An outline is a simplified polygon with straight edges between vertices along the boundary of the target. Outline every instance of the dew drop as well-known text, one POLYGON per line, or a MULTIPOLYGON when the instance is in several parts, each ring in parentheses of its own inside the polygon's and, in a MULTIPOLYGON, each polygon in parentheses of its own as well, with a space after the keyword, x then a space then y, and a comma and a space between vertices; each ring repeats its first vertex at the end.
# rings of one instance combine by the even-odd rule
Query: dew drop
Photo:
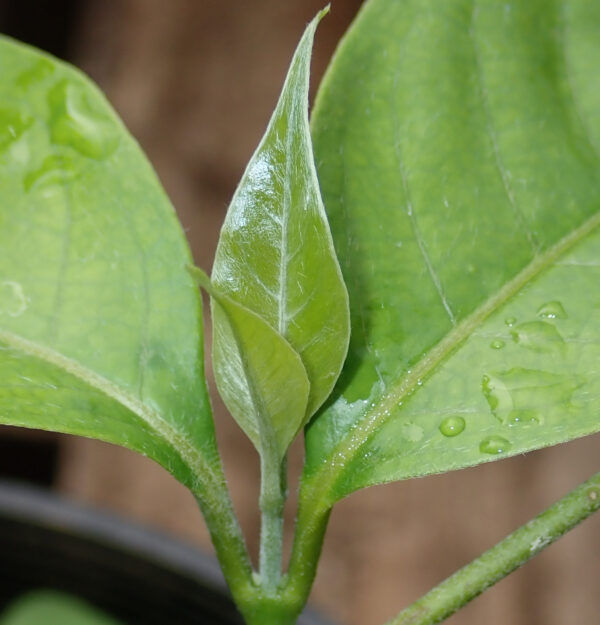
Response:
POLYGON ((514 326, 517 320, 514 316, 510 316, 505 319, 505 324, 509 327, 510 327, 514 326))
POLYGON ((559 301, 552 301, 546 303, 539 308, 537 315, 543 319, 565 319, 569 317, 562 305, 559 301))
POLYGON ((479 446, 480 452, 492 455, 498 455, 511 449, 511 443, 506 438, 496 435, 492 435, 482 440, 479 446))
POLYGON ((493 349, 497 350, 501 349, 505 346, 505 342, 503 340, 499 339, 495 339, 490 343, 490 347, 493 349))
POLYGON ((565 347, 565 342, 562 336, 553 324, 544 321, 533 321, 520 324, 511 330, 511 335, 514 342, 527 349, 541 353, 561 353, 565 347))
POLYGON ((482 379, 482 390, 492 413, 504 426, 531 426, 543 423, 545 414, 564 414, 571 404, 571 396, 585 381, 579 377, 571 375, 560 375, 538 370, 515 368, 509 370, 485 374, 482 379))
POLYGON ((9 146, 19 139, 25 130, 30 127, 33 122, 32 118, 16 108, 4 107, 0 107, 0 152, 6 151, 9 146))
POLYGON ((28 173, 24 179, 24 187, 26 191, 41 189, 46 191, 53 188, 59 188, 66 183, 76 178, 80 173, 76 163, 71 159, 65 156, 52 156, 46 157, 39 168, 28 173))
POLYGON ((439 427, 440 432, 447 437, 452 437, 456 436, 460 434, 464 431, 466 425, 465 418, 458 416, 449 416, 444 419, 441 423, 439 427))
POLYGON ((418 425, 411 422, 408 422, 403 424, 401 429, 403 437, 410 442, 416 442, 420 441, 423 437, 424 431, 422 427, 418 425))
POLYGON ((17 86, 21 87, 26 89, 36 82, 40 82, 53 74, 55 66, 53 62, 48 59, 40 59, 29 69, 25 70, 17 77, 16 82, 17 86))
POLYGON ((536 425, 540 423, 540 417, 537 411, 532 409, 527 410, 513 410, 509 415, 505 423, 510 426, 525 425, 536 425))
POLYGON ((19 317, 27 308, 28 302, 23 289, 20 283, 13 281, 4 281, 0 283, 0 315, 7 315, 11 317, 19 317))
POLYGON ((63 79, 51 89, 48 96, 48 102, 51 110, 50 127, 52 142, 58 145, 71 147, 83 155, 91 158, 102 159, 113 153, 119 143, 119 139, 115 125, 106 113, 93 108, 81 86, 63 79))

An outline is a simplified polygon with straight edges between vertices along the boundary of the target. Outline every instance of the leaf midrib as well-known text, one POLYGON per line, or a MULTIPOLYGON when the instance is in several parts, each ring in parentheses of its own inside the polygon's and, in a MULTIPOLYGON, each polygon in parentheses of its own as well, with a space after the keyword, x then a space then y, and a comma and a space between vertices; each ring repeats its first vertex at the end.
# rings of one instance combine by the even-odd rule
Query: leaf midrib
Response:
POLYGON ((62 354, 44 345, 36 343, 8 330, 0 329, 0 340, 13 349, 20 352, 38 359, 48 364, 72 375, 93 389, 116 401, 142 420, 177 452, 192 473, 195 480, 207 476, 212 483, 218 482, 217 478, 209 464, 204 460, 199 452, 192 446, 184 435, 176 430, 155 411, 139 400, 103 376, 93 371, 81 363, 62 354))
POLYGON ((291 148, 293 139, 293 118, 295 111, 293 97, 289 113, 288 126, 286 128, 286 145, 285 152, 286 156, 285 171, 285 179, 287 183, 285 184, 282 213, 281 234, 278 303, 278 330, 279 334, 287 338, 288 321, 287 300, 287 286, 289 263, 288 250, 289 220, 291 207, 291 183, 289 182, 291 178, 291 148))
POLYGON ((466 340, 482 322, 521 290, 526 285, 587 236, 600 225, 600 212, 598 212, 543 253, 537 256, 515 276, 501 287, 497 293, 486 300, 474 311, 457 325, 415 364, 407 374, 390 387, 386 388, 384 397, 378 402, 374 403, 357 424, 316 472, 311 475, 310 481, 314 489, 321 494, 316 497, 325 509, 331 507, 337 499, 331 495, 333 489, 350 463, 370 437, 386 420, 391 412, 422 387, 423 382, 433 374, 437 366, 466 340))

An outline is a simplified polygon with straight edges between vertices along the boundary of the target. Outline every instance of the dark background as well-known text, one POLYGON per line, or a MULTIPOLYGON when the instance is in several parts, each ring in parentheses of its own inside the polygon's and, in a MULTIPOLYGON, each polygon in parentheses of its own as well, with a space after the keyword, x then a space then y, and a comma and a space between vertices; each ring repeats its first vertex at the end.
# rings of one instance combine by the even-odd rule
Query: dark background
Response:
MULTIPOLYGON (((181 217, 198 264, 209 270, 222 217, 238 179, 264 129, 282 83, 288 61, 307 21, 321 8, 324 0, 168 0, 90 0, 18 1, 0 0, 0 31, 36 45, 79 66, 98 82, 149 156, 181 217)), ((344 625, 377 625, 598 470, 600 438, 595 436, 562 446, 460 472, 372 488, 355 494, 337 506, 333 514, 312 601, 344 625)), ((73 497, 168 531, 209 549, 208 535, 189 494, 157 465, 126 450, 94 441, 3 427, 0 431, 0 474, 47 485, 73 497)), ((591 625, 599 622, 600 518, 598 514, 447 622, 456 625, 591 625)), ((256 504, 258 474, 255 453, 217 402, 217 425, 235 502, 252 549, 256 550, 258 531, 256 504)), ((315 86, 337 42, 360 5, 360 0, 333 0, 332 12, 319 27, 313 65, 315 86)), ((298 443, 293 451, 291 465, 299 467, 302 451, 298 443)))

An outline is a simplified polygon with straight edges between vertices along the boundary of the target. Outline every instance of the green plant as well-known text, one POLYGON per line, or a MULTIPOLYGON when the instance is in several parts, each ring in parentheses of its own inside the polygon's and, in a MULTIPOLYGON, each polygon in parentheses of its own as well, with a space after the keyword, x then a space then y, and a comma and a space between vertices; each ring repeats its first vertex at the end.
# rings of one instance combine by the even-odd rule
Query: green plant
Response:
MULTIPOLYGON (((171 208, 143 156, 96 89, 75 70, 6 39, 0 43, 0 189, 2 193, 0 281, 0 368, 4 380, 0 396, 1 422, 96 437, 132 448, 157 460, 190 489, 200 504, 231 591, 248 623, 293 623, 309 593, 331 507, 350 492, 374 484, 460 468, 598 432, 597 389, 598 302, 594 297, 598 250, 599 91, 594 65, 600 9, 583 0, 550 7, 538 0, 511 4, 370 0, 340 47, 317 97, 312 124, 315 160, 333 238, 329 233, 313 163, 306 107, 310 50, 319 15, 309 26, 297 50, 275 115, 237 190, 222 232, 211 279, 194 267, 171 208), (216 444, 203 370, 201 307, 196 281, 211 294, 214 338, 213 363, 220 394, 260 454, 262 530, 259 573, 253 571, 229 498, 216 444), (281 512, 286 493, 285 450, 305 427, 306 453, 291 560, 285 575, 281 571, 281 512)), ((393 619, 391 625, 437 623, 600 507, 600 474, 596 476, 393 619)))

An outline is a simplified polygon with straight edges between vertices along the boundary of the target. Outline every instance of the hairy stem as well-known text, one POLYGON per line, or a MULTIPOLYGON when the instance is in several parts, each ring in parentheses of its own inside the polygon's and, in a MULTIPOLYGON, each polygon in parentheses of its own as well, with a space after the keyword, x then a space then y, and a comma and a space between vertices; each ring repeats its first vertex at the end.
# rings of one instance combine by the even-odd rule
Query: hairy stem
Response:
POLYGON ((259 568, 261 579, 261 584, 265 592, 272 593, 277 589, 281 579, 283 534, 283 511, 287 493, 286 460, 280 463, 277 456, 267 451, 261 458, 261 490, 260 495, 261 527, 259 561, 259 568))
POLYGON ((283 593, 290 603, 294 602, 300 607, 304 605, 310 592, 315 576, 324 537, 330 514, 331 507, 314 496, 314 491, 304 481, 300 491, 294 539, 290 561, 283 593))
POLYGON ((247 605, 253 603, 256 590, 252 577, 252 567, 242 532, 235 514, 221 464, 217 461, 213 470, 214 479, 207 488, 205 484, 198 484, 193 492, 200 507, 211 536, 220 565, 233 597, 243 613, 247 605))
POLYGON ((600 508, 600 473, 597 473, 566 496, 444 581, 391 620, 385 625, 433 625, 441 622, 491 586, 522 565, 546 547, 600 508))

